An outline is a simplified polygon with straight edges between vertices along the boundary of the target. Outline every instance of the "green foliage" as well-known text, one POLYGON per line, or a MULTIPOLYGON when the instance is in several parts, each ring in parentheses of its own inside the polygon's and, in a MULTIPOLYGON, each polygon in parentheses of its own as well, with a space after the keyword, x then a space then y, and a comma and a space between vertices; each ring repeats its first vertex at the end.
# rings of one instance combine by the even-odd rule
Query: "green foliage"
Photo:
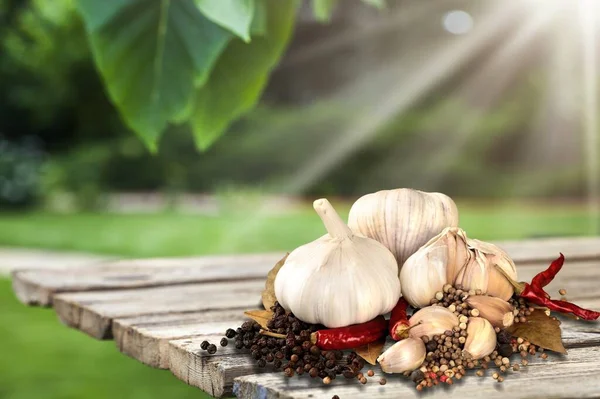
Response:
POLYGON ((263 37, 254 38, 250 44, 246 44, 239 40, 234 40, 225 51, 218 61, 206 85, 198 90, 191 119, 191 123, 198 146, 202 149, 206 149, 212 144, 231 122, 253 107, 257 102, 265 86, 270 72, 280 58, 282 52, 286 46, 292 30, 295 14, 295 4, 291 2, 278 0, 268 0, 269 9, 267 27, 267 34, 263 37))
POLYGON ((160 134, 171 121, 186 108, 193 97, 195 83, 203 84, 213 64, 232 36, 227 31, 207 19, 194 4, 192 0, 171 1, 139 0, 128 2, 121 0, 108 0, 101 3, 94 0, 79 0, 79 6, 85 20, 96 62, 106 84, 109 94, 128 125, 142 137, 149 147, 153 148, 160 134))
POLYGON ((313 11, 316 19, 322 22, 328 22, 330 19, 334 9, 339 1, 337 0, 312 0, 313 11))
POLYGON ((109 94, 128 126, 138 134, 151 149, 155 149, 159 137, 170 123, 182 123, 190 120, 199 147, 206 148, 221 134, 231 121, 250 109, 257 101, 266 83, 269 73, 282 54, 292 29, 297 5, 296 0, 109 0, 101 2, 94 0, 79 0, 78 5, 85 22, 96 64, 103 78, 109 94))
POLYGON ((255 0, 195 0, 195 2, 202 13, 209 19, 215 23, 229 30, 241 38, 246 42, 250 42, 250 34, 251 26, 255 10, 255 0))

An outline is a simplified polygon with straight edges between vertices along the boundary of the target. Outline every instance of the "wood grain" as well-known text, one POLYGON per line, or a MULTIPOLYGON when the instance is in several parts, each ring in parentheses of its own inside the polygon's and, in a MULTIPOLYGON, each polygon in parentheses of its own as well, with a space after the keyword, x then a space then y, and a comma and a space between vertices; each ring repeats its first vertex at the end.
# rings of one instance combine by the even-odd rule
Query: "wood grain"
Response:
POLYGON ((425 394, 416 391, 412 382, 400 375, 384 375, 376 368, 375 376, 369 379, 365 386, 354 380, 335 379, 329 387, 309 378, 286 378, 280 373, 270 373, 259 375, 247 375, 235 379, 234 393, 240 398, 248 399, 253 398, 268 399, 283 398, 298 399, 302 398, 329 399, 334 395, 344 398, 421 398, 425 395, 429 397, 452 398, 479 397, 504 399, 513 397, 560 398, 587 397, 597 397, 599 393, 600 363, 600 347, 595 347, 571 349, 568 356, 552 354, 547 360, 535 359, 530 365, 518 372, 507 372, 503 383, 495 382, 490 376, 492 372, 488 370, 486 377, 478 377, 470 374, 450 387, 435 387, 425 394), (377 381, 384 376, 387 380, 386 386, 380 386, 377 381))
MULTIPOLYGON (((232 393, 233 379, 238 376, 247 375, 258 372, 253 362, 247 354, 229 350, 223 351, 219 350, 216 355, 210 355, 199 348, 202 341, 213 337, 198 336, 185 339, 169 341, 169 353, 170 369, 173 374, 188 384, 198 387, 214 396, 220 396, 232 393)), ((563 339, 566 349, 600 345, 600 322, 586 322, 563 318, 563 339)), ((261 372, 268 372, 269 368, 265 369, 258 369, 261 372)), ((600 298, 593 303, 600 306, 600 298)), ((388 340, 387 346, 391 345, 392 341, 388 340)))
MULTIPOLYGON (((75 268, 51 270, 36 269, 15 271, 13 275, 13 289, 20 301, 26 304, 47 306, 51 304, 53 295, 58 293, 147 287, 256 278, 261 279, 284 254, 284 252, 267 254, 200 257, 192 258, 175 258, 128 260, 107 262, 86 268, 75 268)), ((600 259, 600 237, 582 237, 578 238, 559 238, 498 242, 523 269, 531 263, 544 263, 556 258, 561 250, 567 257, 568 261, 600 259)))
POLYGON ((67 325, 80 330, 97 339, 107 339, 112 337, 111 327, 113 319, 144 315, 191 312, 220 309, 244 308, 256 308, 264 285, 263 280, 252 280, 205 284, 195 284, 122 290, 88 292, 59 294, 54 297, 54 308, 60 319, 67 325))
POLYGON ((194 283, 259 279, 264 279, 269 270, 285 253, 250 255, 198 257, 194 258, 177 258, 126 260, 103 263, 85 268, 53 269, 35 269, 15 271, 13 275, 13 289, 20 301, 26 304, 47 306, 51 304, 53 295, 58 293, 151 287, 194 283))
POLYGON ((236 309, 185 313, 144 315, 113 320, 112 327, 113 339, 121 352, 136 359, 145 364, 153 367, 165 369, 169 367, 169 341, 207 335, 218 335, 223 336, 228 328, 239 326, 245 319, 243 313, 248 308, 238 308, 236 309))

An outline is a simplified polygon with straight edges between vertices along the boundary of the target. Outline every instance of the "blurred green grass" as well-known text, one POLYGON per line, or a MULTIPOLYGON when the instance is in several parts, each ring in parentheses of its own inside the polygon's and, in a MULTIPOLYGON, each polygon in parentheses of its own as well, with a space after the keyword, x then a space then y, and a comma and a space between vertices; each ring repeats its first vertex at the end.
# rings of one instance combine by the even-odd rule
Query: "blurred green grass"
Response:
MULTIPOLYGON (((317 237, 325 232, 317 217, 309 208, 277 216, 240 211, 216 217, 170 213, 125 215, 115 214, 85 214, 63 215, 45 213, 13 214, 0 214, 0 245, 95 252, 130 257, 186 256, 207 254, 288 250, 317 237)), ((38 397, 51 398, 203 398, 207 395, 177 380, 167 371, 151 369, 119 353, 112 342, 99 342, 61 325, 51 310, 25 307, 18 303, 12 294, 9 281, 0 279, 0 376, 0 398, 23 399, 38 397)), ((471 204, 461 205, 461 225, 471 236, 485 240, 567 235, 583 235, 588 233, 589 220, 583 208, 572 206, 505 204, 471 204)), ((346 216, 348 207, 341 204, 341 213, 346 216)))

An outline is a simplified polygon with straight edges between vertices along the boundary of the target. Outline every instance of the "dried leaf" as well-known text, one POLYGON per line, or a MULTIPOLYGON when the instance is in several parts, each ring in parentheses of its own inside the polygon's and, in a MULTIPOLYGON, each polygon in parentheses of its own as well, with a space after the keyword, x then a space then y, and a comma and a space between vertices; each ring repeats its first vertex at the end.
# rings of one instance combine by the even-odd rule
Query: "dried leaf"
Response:
POLYGON ((273 306, 276 301, 274 286, 276 276, 282 266, 290 253, 286 253, 284 257, 276 263, 274 267, 269 271, 265 285, 265 288, 262 293, 262 301, 264 308, 268 310, 273 306))
POLYGON ((563 345, 561 336, 560 321, 554 319, 550 317, 542 309, 535 309, 527 318, 527 322, 523 323, 516 323, 507 329, 514 337, 521 337, 536 345, 546 349, 554 351, 559 353, 566 354, 567 352, 563 345))
POLYGON ((268 330, 267 323, 271 320, 273 316, 273 312, 269 310, 250 310, 243 313, 250 318, 255 321, 264 329, 268 330))
POLYGON ((379 340, 363 346, 354 349, 356 354, 372 365, 375 365, 377 358, 382 354, 383 350, 386 340, 385 336, 384 338, 379 339, 379 340))

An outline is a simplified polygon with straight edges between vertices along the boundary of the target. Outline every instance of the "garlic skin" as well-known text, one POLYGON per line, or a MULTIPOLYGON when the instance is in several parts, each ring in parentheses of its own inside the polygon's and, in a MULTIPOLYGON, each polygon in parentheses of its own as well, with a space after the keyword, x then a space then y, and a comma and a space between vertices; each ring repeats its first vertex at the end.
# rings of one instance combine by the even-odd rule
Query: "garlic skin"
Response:
POLYGON ((409 337, 420 339, 423 335, 431 338, 435 335, 443 334, 445 331, 450 330, 459 325, 459 319, 453 312, 442 306, 428 306, 418 311, 411 316, 409 320, 409 337))
POLYGON ((400 298, 400 283, 398 277, 398 266, 392 253, 379 242, 351 231, 326 199, 318 199, 312 205, 322 220, 329 233, 292 251, 279 271, 275 280, 275 295, 279 303, 287 310, 292 312, 301 320, 308 323, 319 324, 332 328, 367 322, 380 315, 390 312, 400 298))
POLYGON ((392 190, 384 190, 365 195, 357 200, 351 208, 348 220, 348 224, 352 230, 379 241, 392 251, 400 267, 404 264, 406 260, 430 239, 441 232, 445 227, 458 226, 458 209, 451 198, 441 193, 429 193, 405 188, 392 190))
POLYGON ((421 339, 413 338, 407 338, 397 342, 378 357, 377 361, 380 365, 383 372, 388 373, 401 373, 414 370, 420 367, 424 361, 426 356, 426 350, 425 345, 421 339))
POLYGON ((466 303, 473 308, 479 310, 479 316, 489 321, 493 327, 498 327, 503 329, 511 326, 514 321, 513 306, 509 303, 500 298, 490 296, 478 295, 467 297, 466 303))
POLYGON ((439 234, 431 239, 416 252, 407 259, 400 272, 400 277, 402 294, 410 305, 417 308, 423 308, 429 305, 437 292, 442 290, 443 286, 450 281, 454 281, 456 273, 461 269, 473 258, 466 245, 467 237, 463 230, 455 227, 445 229, 439 234))
POLYGON ((467 330, 467 336, 463 351, 474 359, 480 359, 492 353, 496 346, 496 334, 493 327, 489 321, 481 317, 470 317, 468 321, 467 330))
POLYGON ((513 295, 514 289, 510 283, 495 267, 499 266, 509 276, 514 280, 518 280, 515 264, 504 251, 495 245, 477 240, 469 239, 462 229, 455 227, 444 228, 441 233, 431 239, 416 252, 407 259, 400 272, 400 278, 403 296, 414 307, 421 308, 429 305, 436 292, 441 291, 445 284, 451 284, 466 291, 479 290, 483 293, 500 298, 506 301, 513 295))

